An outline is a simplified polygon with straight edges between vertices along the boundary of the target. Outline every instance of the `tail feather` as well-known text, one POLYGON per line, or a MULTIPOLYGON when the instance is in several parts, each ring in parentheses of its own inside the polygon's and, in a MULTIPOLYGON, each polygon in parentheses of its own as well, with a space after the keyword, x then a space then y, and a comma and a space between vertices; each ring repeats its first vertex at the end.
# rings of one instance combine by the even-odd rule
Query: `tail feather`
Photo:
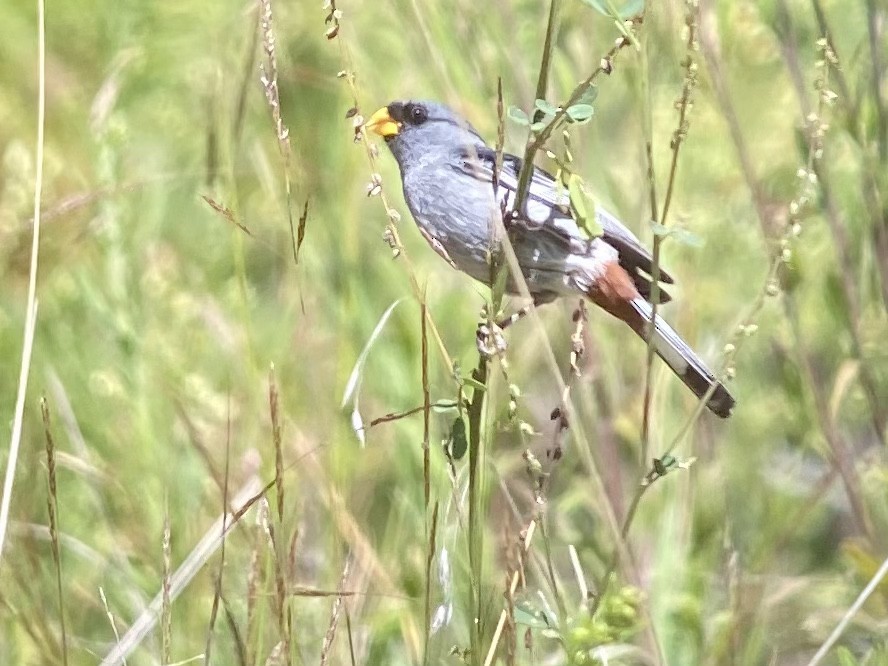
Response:
MULTIPOLYGON (((654 329, 654 349, 658 355, 695 395, 702 399, 713 385, 715 389, 707 403, 707 407, 714 413, 723 418, 729 417, 736 401, 696 354, 669 324, 658 315, 654 329)), ((647 340, 653 313, 651 304, 640 297, 632 300, 629 304, 640 320, 627 322, 643 338, 647 340)))

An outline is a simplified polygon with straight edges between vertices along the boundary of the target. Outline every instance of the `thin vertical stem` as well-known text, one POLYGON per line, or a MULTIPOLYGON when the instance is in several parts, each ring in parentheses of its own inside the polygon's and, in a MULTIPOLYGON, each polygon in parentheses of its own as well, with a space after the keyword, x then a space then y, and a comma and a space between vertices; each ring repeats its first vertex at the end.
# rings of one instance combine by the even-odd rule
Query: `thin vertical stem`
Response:
MULTIPOLYGON (((681 66, 686 70, 681 95, 678 101, 679 116, 677 126, 673 133, 670 146, 672 153, 667 186, 659 219, 660 226, 665 228, 674 192, 680 149, 684 142, 688 129, 688 115, 692 102, 692 93, 696 83, 696 72, 697 66, 692 57, 696 47, 698 14, 695 4, 688 2, 685 24, 688 32, 686 47, 686 55, 681 66)), ((646 464, 649 451, 650 413, 652 398, 652 371, 655 352, 655 339, 654 332, 658 315, 661 247, 664 236, 658 233, 654 235, 651 268, 651 281, 650 298, 652 309, 647 351, 643 408, 641 459, 642 467, 646 464)), ((657 206, 654 185, 654 172, 652 150, 650 140, 647 145, 648 165, 652 219, 656 221, 657 206)), ((648 114, 651 106, 648 102, 648 114)))
POLYGON ((472 400, 468 408, 469 428, 469 527, 468 531, 469 547, 469 557, 471 576, 471 642, 471 648, 473 663, 479 663, 481 644, 481 610, 482 537, 479 524, 481 507, 480 488, 480 464, 483 454, 482 424, 488 377, 489 361, 487 357, 480 353, 478 364, 472 375, 473 380, 485 388, 474 388, 472 400))
POLYGON ((50 416, 45 395, 40 401, 46 444, 48 488, 47 504, 49 519, 49 527, 52 552, 56 573, 56 579, 59 610, 62 650, 62 658, 64 666, 68 665, 68 647, 63 594, 60 545, 59 540, 58 506, 55 455, 55 445, 50 426, 50 416))
POLYGON ((27 305, 24 328, 24 338, 19 379, 12 431, 2 496, 0 500, 0 561, 1 563, 7 530, 15 472, 22 434, 23 416, 37 316, 36 290, 41 213, 40 204, 42 198, 45 112, 45 7, 44 0, 37 0, 38 22, 38 103, 35 188, 34 195, 34 216, 27 305))
MULTIPOLYGON (((561 0, 551 0, 548 17, 546 33, 536 89, 536 99, 545 99, 548 87, 548 83, 553 45, 553 37, 556 27, 557 16, 559 9, 561 0)), ((538 111, 534 114, 535 121, 541 117, 542 112, 538 111)))
POLYGON ((431 405, 429 379, 428 356, 427 312, 426 291, 424 288, 422 299, 420 303, 421 321, 421 366, 423 401, 423 441, 422 445, 423 453, 424 504, 426 521, 426 531, 428 535, 428 508, 430 500, 430 415, 431 405))

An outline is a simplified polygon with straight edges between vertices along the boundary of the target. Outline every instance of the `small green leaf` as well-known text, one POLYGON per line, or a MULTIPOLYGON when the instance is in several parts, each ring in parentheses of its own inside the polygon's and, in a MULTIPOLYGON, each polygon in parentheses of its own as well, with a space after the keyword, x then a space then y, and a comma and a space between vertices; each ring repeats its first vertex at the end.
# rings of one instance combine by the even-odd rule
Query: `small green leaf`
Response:
POLYGON ((590 85, 581 95, 575 104, 583 104, 592 105, 597 98, 599 93, 598 87, 594 85, 590 85))
POLYGON ((619 11, 620 18, 624 20, 631 18, 642 13, 645 7, 645 0, 627 0, 619 11))
POLYGON ((594 112, 593 106, 589 104, 575 104, 567 109, 567 117, 573 122, 581 123, 590 120, 594 112))
POLYGON ((662 238, 671 238, 680 244, 692 247, 700 247, 704 244, 702 238, 690 231, 681 227, 667 227, 653 220, 649 222, 653 234, 662 238))
POLYGON ((482 391, 486 391, 487 387, 483 384, 472 377, 467 376, 460 378, 464 386, 468 386, 476 390, 482 391))
POLYGON ((688 470, 696 462, 696 458, 692 457, 685 460, 679 459, 669 454, 665 454, 661 459, 654 458, 652 462, 652 467, 658 476, 664 476, 673 471, 681 469, 688 470))
POLYGON ((457 416, 453 423, 448 441, 451 456, 456 460, 460 460, 465 454, 468 448, 468 444, 465 421, 461 416, 457 416))
POLYGON ((683 245, 698 248, 703 246, 704 242, 702 238, 689 230, 679 227, 674 230, 673 236, 675 241, 683 245))
POLYGON ((510 106, 507 113, 509 118, 518 125, 527 126, 530 124, 530 120, 527 114, 519 108, 515 106, 510 106))
POLYGON ((605 16, 610 16, 608 11, 600 0, 582 0, 584 4, 589 6, 600 13, 605 16))
POLYGON ((548 629, 550 625, 543 610, 539 609, 530 602, 526 600, 516 602, 514 609, 514 619, 517 624, 540 629, 548 629))
POLYGON ((644 8, 645 0, 628 0, 620 7, 615 6, 610 0, 583 0, 583 2, 605 16, 622 21, 632 17, 642 12, 644 8))
POLYGON ((578 226, 593 238, 601 235, 602 230, 595 217, 594 212, 595 206, 586 193, 583 184, 582 178, 575 174, 570 174, 567 185, 572 210, 578 226))
POLYGON ((582 179, 575 174, 570 174, 567 185, 569 195, 571 204, 578 222, 584 222, 588 215, 585 203, 585 195, 582 189, 582 179))
POLYGON ((677 461, 677 468, 687 470, 696 463, 697 459, 696 457, 691 457, 685 460, 681 460, 677 461))
POLYGON ((557 108, 547 101, 543 99, 537 99, 535 102, 535 110, 532 116, 532 121, 531 130, 537 132, 543 129, 555 116, 558 112, 557 108))
POLYGON ((458 408, 458 403, 454 400, 440 400, 435 403, 431 405, 431 410, 436 413, 446 413, 453 410, 458 408))
POLYGON ((554 116, 558 111, 557 107, 556 107, 546 100, 542 99, 536 99, 535 102, 535 108, 550 116, 554 116))
POLYGON ((649 224, 653 234, 656 236, 667 237, 671 234, 671 230, 667 227, 653 220, 650 220, 649 224))

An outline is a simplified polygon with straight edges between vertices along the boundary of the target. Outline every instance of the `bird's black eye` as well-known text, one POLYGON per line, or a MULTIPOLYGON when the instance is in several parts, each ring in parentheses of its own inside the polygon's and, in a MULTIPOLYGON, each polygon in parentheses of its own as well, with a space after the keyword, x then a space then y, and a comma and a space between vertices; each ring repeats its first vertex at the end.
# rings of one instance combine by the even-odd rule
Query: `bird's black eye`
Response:
POLYGON ((428 116, 426 109, 422 106, 417 104, 418 105, 409 105, 408 112, 408 117, 411 123, 411 124, 418 125, 426 121, 428 116))

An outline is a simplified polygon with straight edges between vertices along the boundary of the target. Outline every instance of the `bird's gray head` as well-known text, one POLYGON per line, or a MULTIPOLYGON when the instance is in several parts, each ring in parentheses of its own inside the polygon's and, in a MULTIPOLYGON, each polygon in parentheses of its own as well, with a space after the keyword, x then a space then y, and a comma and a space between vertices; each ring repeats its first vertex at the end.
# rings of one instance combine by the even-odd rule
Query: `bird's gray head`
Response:
POLYGON ((445 105, 430 101, 396 101, 380 109, 367 121, 366 128, 384 138, 402 170, 423 162, 436 155, 446 155, 461 148, 483 146, 485 142, 469 123, 445 105))

